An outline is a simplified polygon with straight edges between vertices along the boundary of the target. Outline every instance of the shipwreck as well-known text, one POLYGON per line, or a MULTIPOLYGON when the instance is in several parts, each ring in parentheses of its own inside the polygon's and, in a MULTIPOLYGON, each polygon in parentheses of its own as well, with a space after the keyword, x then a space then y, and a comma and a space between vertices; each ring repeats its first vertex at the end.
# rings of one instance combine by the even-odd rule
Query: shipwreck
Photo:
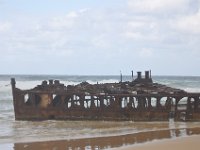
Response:
MULTIPOLYGON (((137 72, 137 77, 131 81, 122 82, 122 75, 121 79, 118 83, 90 84, 85 82, 75 85, 70 85, 66 86, 58 80, 43 81, 41 85, 37 85, 34 89, 22 90, 16 87, 16 82, 14 78, 11 79, 15 117, 16 120, 47 120, 51 119, 60 120, 102 120, 125 121, 166 121, 172 118, 177 121, 183 120, 184 121, 200 121, 200 93, 190 93, 183 90, 170 87, 158 83, 154 83, 151 76, 151 71, 145 71, 145 76, 143 77, 141 72, 137 72)), ((133 71, 132 73, 132 79, 133 77, 133 71)))

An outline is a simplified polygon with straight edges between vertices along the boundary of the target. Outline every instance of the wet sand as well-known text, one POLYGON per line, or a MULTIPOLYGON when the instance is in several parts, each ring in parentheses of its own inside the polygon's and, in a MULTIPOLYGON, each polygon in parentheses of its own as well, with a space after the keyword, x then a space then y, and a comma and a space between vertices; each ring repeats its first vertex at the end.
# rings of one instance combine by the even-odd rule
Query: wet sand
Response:
POLYGON ((131 146, 126 146, 119 148, 114 148, 111 150, 153 150, 157 149, 164 150, 171 150, 175 149, 176 150, 190 150, 188 149, 195 150, 199 150, 200 144, 200 135, 193 135, 195 136, 183 137, 182 137, 174 139, 163 140, 150 142, 141 144, 136 144, 131 146))
MULTIPOLYGON (((191 145, 196 147, 196 145, 200 145, 199 138, 200 140, 200 127, 195 127, 197 128, 185 128, 177 129, 159 130, 142 132, 117 136, 101 137, 88 138, 78 139, 65 140, 36 142, 15 143, 12 149, 15 150, 28 150, 26 149, 33 150, 55 149, 59 150, 74 149, 96 150, 101 149, 110 149, 112 148, 124 150, 137 149, 145 150, 146 149, 150 149, 148 145, 152 146, 152 149, 159 148, 163 149, 165 148, 169 149, 168 144, 170 144, 170 148, 171 149, 177 149, 172 147, 171 146, 172 145, 178 149, 183 147, 186 148, 180 143, 191 145), (182 138, 185 136, 191 136, 193 137, 188 137, 182 138), (199 135, 195 137, 194 135, 199 135), (170 140, 165 140, 167 139, 172 139, 170 140)), ((12 145, 4 145, 4 147, 3 148, 7 150, 8 146, 12 147, 10 146, 12 145)), ((0 148, 2 148, 1 145, 0 148)), ((189 149, 188 146, 187 149, 189 149)))
MULTIPOLYGON (((120 150, 153 150, 157 149, 164 150, 174 150, 172 149, 179 150, 190 150, 188 149, 194 150, 198 150, 200 146, 200 141, 199 143, 200 135, 192 135, 194 136, 182 137, 171 139, 167 139, 154 141, 143 143, 130 145, 126 146, 122 146, 114 148, 107 147, 106 149, 105 147, 102 149, 120 150)), ((51 144, 44 142, 42 148, 40 144, 38 146, 38 143, 34 143, 30 144, 33 146, 29 147, 30 145, 28 144, 22 144, 18 145, 6 144, 0 145, 0 148, 6 150, 15 150, 19 149, 37 150, 51 149, 60 150, 73 149, 72 147, 70 148, 64 147, 66 146, 64 141, 60 141, 59 143, 59 147, 55 146, 58 145, 54 142, 51 142, 51 144)), ((88 146, 81 149, 101 149, 100 147, 93 147, 93 148, 88 146)))

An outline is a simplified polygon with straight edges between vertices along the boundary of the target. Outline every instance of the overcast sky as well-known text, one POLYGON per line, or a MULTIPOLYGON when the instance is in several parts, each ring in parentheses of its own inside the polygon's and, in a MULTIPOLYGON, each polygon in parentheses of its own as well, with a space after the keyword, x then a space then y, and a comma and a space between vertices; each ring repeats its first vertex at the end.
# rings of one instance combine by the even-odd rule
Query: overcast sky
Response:
POLYGON ((159 75, 193 75, 200 76, 200 0, 0 0, 0 74, 57 74, 80 75, 118 75, 121 69, 123 74, 131 74, 131 70, 137 71, 152 70, 152 74, 159 75))

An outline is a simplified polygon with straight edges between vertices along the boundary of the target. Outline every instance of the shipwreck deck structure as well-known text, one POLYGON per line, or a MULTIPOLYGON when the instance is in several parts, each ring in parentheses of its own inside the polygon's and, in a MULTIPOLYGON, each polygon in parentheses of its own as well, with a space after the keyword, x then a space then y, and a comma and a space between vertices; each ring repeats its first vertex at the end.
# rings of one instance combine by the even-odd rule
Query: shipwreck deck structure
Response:
POLYGON ((14 78, 11 79, 15 116, 15 120, 46 120, 50 119, 61 120, 111 120, 120 121, 124 120, 141 121, 166 121, 173 117, 177 121, 181 120, 188 121, 200 121, 200 93, 189 93, 183 90, 173 88, 157 83, 153 83, 151 76, 151 72, 147 71, 145 73, 145 77, 142 77, 141 72, 138 72, 136 80, 116 83, 94 84, 90 84, 86 82, 83 82, 77 85, 70 85, 66 86, 58 80, 43 81, 41 85, 39 85, 32 89, 26 90, 22 90, 16 87, 16 83, 14 78))

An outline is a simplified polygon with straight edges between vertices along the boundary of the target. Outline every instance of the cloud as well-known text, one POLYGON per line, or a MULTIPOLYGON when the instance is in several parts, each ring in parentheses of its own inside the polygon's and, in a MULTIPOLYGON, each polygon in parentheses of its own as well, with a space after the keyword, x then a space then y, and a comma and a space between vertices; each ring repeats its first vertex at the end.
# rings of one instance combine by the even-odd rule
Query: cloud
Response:
POLYGON ((152 19, 151 20, 147 19, 145 20, 144 18, 140 19, 138 19, 132 18, 131 21, 127 21, 125 24, 124 31, 124 37, 127 38, 132 39, 138 41, 159 41, 159 39, 157 33, 158 32, 159 32, 160 25, 159 22, 156 21, 158 20, 152 19))
POLYGON ((109 49, 110 48, 110 44, 104 39, 108 39, 107 38, 106 36, 108 35, 102 34, 101 35, 95 36, 95 37, 91 39, 91 43, 94 47, 104 49, 109 49))
POLYGON ((153 56, 153 50, 149 48, 144 48, 139 51, 139 56, 142 58, 149 58, 153 56))
MULTIPOLYGON (((129 68, 137 66, 141 69, 148 65, 149 68, 162 69, 164 65, 169 65, 168 59, 174 56, 173 63, 176 61, 182 62, 182 59, 178 57, 186 58, 190 53, 190 58, 199 54, 199 20, 199 12, 195 10, 199 5, 193 0, 164 1, 152 0, 128 0, 128 4, 123 7, 114 9, 100 8, 83 8, 73 9, 64 13, 57 13, 53 15, 45 16, 41 15, 32 17, 27 13, 20 14, 21 17, 6 19, 9 21, 0 21, 0 43, 1 47, 0 51, 5 55, 0 55, 0 60, 1 68, 6 69, 2 64, 8 63, 16 65, 16 68, 25 64, 31 68, 33 73, 46 67, 52 66, 57 67, 57 71, 62 73, 64 68, 71 74, 86 74, 95 73, 100 74, 104 73, 113 74, 121 68, 129 68), (168 14, 164 17, 165 13, 168 14)), ((173 67, 179 67, 175 64, 173 67)), ((195 58, 197 62, 200 61, 195 58)))
POLYGON ((10 30, 11 30, 12 26, 13 25, 9 22, 0 22, 0 32, 6 32, 10 30))
POLYGON ((171 21, 172 28, 173 26, 176 30, 189 34, 198 34, 199 36, 200 32, 200 8, 199 11, 196 13, 191 15, 183 16, 176 20, 172 22, 171 21))
POLYGON ((71 13, 70 11, 67 15, 63 16, 59 16, 55 17, 48 22, 48 26, 53 29, 55 30, 58 29, 62 29, 60 30, 64 29, 68 28, 68 29, 72 28, 75 24, 76 20, 79 16, 79 14, 77 12, 73 11, 71 13))
POLYGON ((135 12, 142 13, 157 13, 155 14, 164 13, 168 13, 173 14, 174 12, 179 13, 186 13, 190 10, 195 8, 193 7, 194 8, 189 7, 194 3, 192 2, 196 2, 198 0, 129 0, 128 3, 130 9, 135 12))

